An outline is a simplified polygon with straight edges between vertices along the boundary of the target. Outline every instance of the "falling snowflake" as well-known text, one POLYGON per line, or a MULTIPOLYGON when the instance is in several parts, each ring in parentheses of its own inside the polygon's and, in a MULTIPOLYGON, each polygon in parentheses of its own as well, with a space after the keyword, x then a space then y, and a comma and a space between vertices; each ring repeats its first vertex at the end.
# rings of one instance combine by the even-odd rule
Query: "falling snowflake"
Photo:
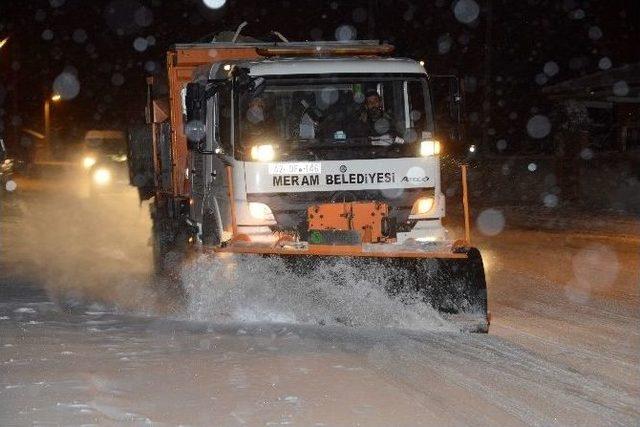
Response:
POLYGON ((551 124, 549 120, 546 116, 542 115, 535 115, 528 120, 527 127, 527 132, 532 138, 539 139, 546 137, 550 133, 551 129, 551 124))
POLYGON ((223 7, 226 2, 226 0, 203 0, 204 5, 209 8, 212 9, 218 9, 222 7, 223 7))
POLYGON ((59 95, 64 100, 69 100, 75 98, 79 94, 80 90, 80 84, 75 74, 69 71, 65 71, 58 75, 55 79, 53 83, 53 88, 52 92, 59 95))
POLYGON ((457 20, 462 23, 469 24, 473 22, 478 18, 480 10, 479 5, 473 0, 458 0, 453 7, 454 14, 457 20))

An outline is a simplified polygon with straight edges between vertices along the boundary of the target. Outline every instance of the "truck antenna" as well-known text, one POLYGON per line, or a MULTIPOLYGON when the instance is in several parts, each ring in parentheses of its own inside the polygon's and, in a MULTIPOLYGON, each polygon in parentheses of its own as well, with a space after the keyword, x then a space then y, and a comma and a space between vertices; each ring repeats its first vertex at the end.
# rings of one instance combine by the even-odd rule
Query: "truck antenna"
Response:
POLYGON ((241 23, 236 30, 236 31, 232 40, 232 43, 236 43, 236 41, 238 38, 243 28, 248 24, 247 21, 245 21, 241 23))
POLYGON ((271 33, 276 36, 282 41, 285 43, 289 43, 289 40, 280 33, 280 32, 272 30, 271 33))

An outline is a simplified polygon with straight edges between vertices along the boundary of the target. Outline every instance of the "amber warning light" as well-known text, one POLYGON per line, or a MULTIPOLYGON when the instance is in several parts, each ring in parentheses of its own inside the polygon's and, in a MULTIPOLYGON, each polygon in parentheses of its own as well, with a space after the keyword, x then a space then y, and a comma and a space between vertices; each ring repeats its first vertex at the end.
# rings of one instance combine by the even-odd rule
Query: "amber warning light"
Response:
POLYGON ((256 50, 259 55, 267 57, 282 56, 288 57, 309 56, 377 56, 390 55, 395 49, 393 45, 386 44, 369 45, 365 44, 359 45, 347 45, 341 46, 337 44, 327 45, 315 45, 311 44, 294 46, 278 45, 271 47, 258 47, 256 50))

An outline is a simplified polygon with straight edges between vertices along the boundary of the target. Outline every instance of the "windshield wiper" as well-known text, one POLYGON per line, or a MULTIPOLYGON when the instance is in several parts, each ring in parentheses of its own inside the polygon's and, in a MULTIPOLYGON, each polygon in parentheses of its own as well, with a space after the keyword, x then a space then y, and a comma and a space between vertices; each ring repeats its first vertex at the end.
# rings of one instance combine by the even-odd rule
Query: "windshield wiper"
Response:
POLYGON ((328 139, 290 139, 287 142, 296 148, 312 149, 319 148, 360 147, 373 147, 377 148, 386 147, 393 147, 406 144, 406 142, 402 139, 398 137, 392 137, 388 135, 387 136, 375 137, 364 137, 348 138, 344 140, 328 139))

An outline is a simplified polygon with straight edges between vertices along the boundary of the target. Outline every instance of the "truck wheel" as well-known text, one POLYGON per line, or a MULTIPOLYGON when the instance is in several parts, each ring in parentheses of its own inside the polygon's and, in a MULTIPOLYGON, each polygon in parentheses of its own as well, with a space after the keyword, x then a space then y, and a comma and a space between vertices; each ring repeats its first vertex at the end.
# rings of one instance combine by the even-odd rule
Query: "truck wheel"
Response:
POLYGON ((202 241, 204 245, 216 246, 220 245, 221 241, 220 230, 220 226, 218 223, 218 218, 215 211, 209 208, 203 215, 202 228, 202 241))
POLYGON ((152 222, 152 245, 154 270, 156 274, 161 275, 166 274, 166 259, 173 246, 173 240, 171 222, 167 216, 166 211, 163 205, 159 205, 156 201, 150 204, 150 210, 152 222))
POLYGON ((163 231, 163 226, 155 221, 152 230, 153 259, 154 265, 154 270, 156 274, 163 274, 165 269, 165 259, 170 250, 170 245, 166 235, 163 231))
POLYGON ((190 251, 190 239, 192 236, 187 228, 183 227, 168 219, 164 219, 154 218, 152 232, 153 257, 154 267, 156 274, 167 276, 173 276, 180 264, 188 255, 190 251))

